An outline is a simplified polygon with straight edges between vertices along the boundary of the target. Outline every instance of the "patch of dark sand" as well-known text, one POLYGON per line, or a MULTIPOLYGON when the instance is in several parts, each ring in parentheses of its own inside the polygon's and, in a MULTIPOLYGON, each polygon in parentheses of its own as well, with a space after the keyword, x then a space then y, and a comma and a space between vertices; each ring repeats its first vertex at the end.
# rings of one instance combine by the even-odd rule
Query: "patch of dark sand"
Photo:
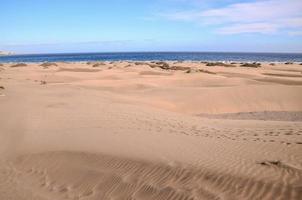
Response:
POLYGON ((285 74, 271 73, 261 73, 264 75, 270 76, 285 77, 302 77, 302 74, 285 74))
POLYGON ((276 121, 302 121, 302 111, 296 111, 298 112, 290 111, 264 111, 262 112, 244 112, 234 113, 214 114, 198 114, 198 116, 207 118, 216 119, 221 119, 240 120, 257 120, 276 121))

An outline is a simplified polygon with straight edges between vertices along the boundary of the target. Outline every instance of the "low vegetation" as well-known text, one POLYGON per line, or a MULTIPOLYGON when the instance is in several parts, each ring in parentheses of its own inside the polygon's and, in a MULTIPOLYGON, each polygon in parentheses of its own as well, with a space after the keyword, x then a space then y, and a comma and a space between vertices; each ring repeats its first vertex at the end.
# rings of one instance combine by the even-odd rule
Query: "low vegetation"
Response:
POLYGON ((208 62, 207 61, 206 66, 216 66, 231 67, 236 67, 232 64, 229 64, 221 62, 208 62))
POLYGON ((255 63, 244 63, 239 66, 243 67, 257 68, 261 67, 261 63, 253 62, 255 63))
POLYGON ((25 67, 28 65, 24 63, 16 63, 18 64, 14 64, 9 67, 15 68, 18 67, 25 67))
POLYGON ((134 62, 135 65, 146 65, 148 63, 142 62, 134 62))
POLYGON ((97 62, 99 63, 95 63, 91 66, 94 67, 98 67, 106 65, 106 64, 102 62, 97 62))
POLYGON ((172 66, 168 69, 173 70, 178 70, 183 71, 190 70, 190 67, 178 66, 172 66))
POLYGON ((274 165, 272 166, 280 166, 283 164, 279 161, 263 161, 258 163, 261 165, 268 166, 274 165))
POLYGON ((203 69, 190 69, 185 72, 187 73, 204 73, 211 74, 215 74, 217 73, 213 72, 203 69))
POLYGON ((169 64, 165 62, 159 61, 161 62, 157 62, 154 64, 158 65, 159 68, 167 70, 170 68, 169 64))
POLYGON ((209 70, 199 69, 199 72, 210 74, 217 74, 215 72, 207 71, 209 70))
POLYGON ((190 67, 180 66, 170 66, 167 62, 159 61, 156 62, 154 61, 150 62, 151 63, 147 62, 136 62, 133 64, 138 65, 147 65, 152 68, 156 68, 156 67, 160 68, 164 70, 176 70, 183 71, 190 70, 190 67))
POLYGON ((133 66, 130 64, 128 64, 124 67, 127 68, 133 66))
POLYGON ((158 65, 151 63, 146 63, 149 67, 153 68, 158 67, 158 65))
POLYGON ((106 65, 106 63, 102 62, 88 62, 85 64, 89 65, 93 65, 92 66, 96 65, 97 66, 106 65))
POLYGON ((41 63, 43 64, 39 65, 45 68, 47 68, 51 66, 59 66, 55 63, 51 62, 44 62, 46 63, 41 63))

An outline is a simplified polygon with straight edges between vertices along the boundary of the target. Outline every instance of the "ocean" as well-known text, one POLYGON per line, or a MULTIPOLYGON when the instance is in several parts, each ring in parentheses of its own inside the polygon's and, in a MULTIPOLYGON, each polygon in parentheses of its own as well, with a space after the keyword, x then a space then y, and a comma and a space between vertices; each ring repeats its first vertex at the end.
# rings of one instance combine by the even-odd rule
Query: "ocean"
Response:
POLYGON ((246 53, 206 52, 130 52, 128 53, 75 53, 53 54, 36 54, 18 55, 0 56, 0 63, 11 62, 56 62, 63 61, 68 62, 91 61, 119 61, 123 60, 136 61, 167 60, 176 61, 176 60, 181 61, 187 60, 192 61, 228 61, 251 62, 255 61, 260 62, 302 62, 302 53, 246 53))

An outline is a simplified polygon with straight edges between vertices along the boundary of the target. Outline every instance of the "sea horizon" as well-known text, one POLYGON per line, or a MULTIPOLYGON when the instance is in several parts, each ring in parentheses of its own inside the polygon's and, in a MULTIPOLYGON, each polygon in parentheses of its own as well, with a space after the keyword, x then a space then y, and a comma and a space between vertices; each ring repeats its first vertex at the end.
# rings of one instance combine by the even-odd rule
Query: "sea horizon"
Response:
POLYGON ((145 61, 160 60, 175 61, 179 60, 184 61, 230 61, 253 62, 302 62, 302 53, 296 53, 284 52, 280 53, 276 52, 236 52, 202 51, 132 51, 134 52, 128 51, 122 52, 93 52, 71 53, 39 53, 29 54, 20 54, 4 55, 0 56, 0 63, 11 62, 56 62, 63 61, 67 62, 96 61, 145 61))

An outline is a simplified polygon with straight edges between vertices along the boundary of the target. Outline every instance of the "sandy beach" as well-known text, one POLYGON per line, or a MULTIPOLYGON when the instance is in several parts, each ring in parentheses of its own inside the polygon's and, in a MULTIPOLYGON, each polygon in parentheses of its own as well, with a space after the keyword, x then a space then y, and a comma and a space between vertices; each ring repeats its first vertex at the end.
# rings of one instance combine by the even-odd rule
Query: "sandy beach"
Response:
POLYGON ((302 196, 302 66, 298 63, 289 64, 279 63, 272 64, 266 63, 247 65, 237 63, 175 62, 108 62, 48 63, 0 63, 0 200, 59 200, 63 199, 80 200, 175 200, 219 199, 233 200, 250 199, 299 200, 302 196))

